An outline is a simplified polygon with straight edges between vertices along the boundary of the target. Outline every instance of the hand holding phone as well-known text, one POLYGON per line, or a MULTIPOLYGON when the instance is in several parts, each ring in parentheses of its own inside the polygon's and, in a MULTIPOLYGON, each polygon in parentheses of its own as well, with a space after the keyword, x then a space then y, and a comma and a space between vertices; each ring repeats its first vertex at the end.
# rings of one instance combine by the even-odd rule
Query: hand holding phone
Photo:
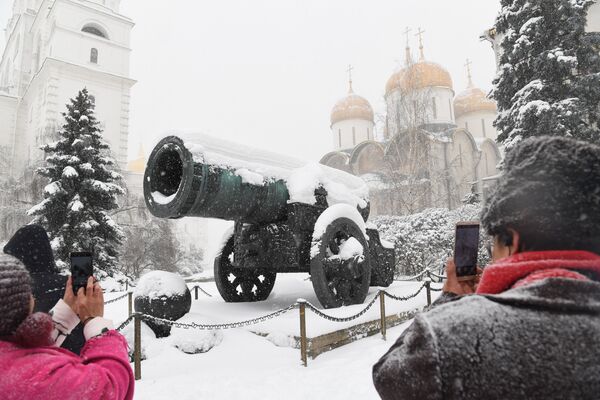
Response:
POLYGON ((459 222, 456 226, 456 236, 455 243, 454 262, 456 266, 456 273, 459 281, 470 280, 475 279, 477 272, 477 265, 479 242, 479 236, 480 226, 479 222, 459 222))
POLYGON ((92 252, 73 252, 70 254, 71 264, 71 273, 73 289, 73 293, 76 295, 80 287, 86 289, 87 283, 89 278, 93 276, 92 256, 92 252))

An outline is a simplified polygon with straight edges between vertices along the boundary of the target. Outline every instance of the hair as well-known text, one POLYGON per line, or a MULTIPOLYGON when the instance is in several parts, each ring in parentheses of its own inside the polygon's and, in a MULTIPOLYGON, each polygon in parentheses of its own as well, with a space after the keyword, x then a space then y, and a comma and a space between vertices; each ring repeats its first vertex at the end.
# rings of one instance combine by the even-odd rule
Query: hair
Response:
POLYGON ((511 229, 519 233, 520 238, 518 251, 569 250, 584 250, 600 254, 600 146, 568 138, 547 136, 524 140, 507 154, 504 164, 504 171, 482 212, 482 225, 490 235, 497 236, 500 242, 506 245, 512 245, 511 229))

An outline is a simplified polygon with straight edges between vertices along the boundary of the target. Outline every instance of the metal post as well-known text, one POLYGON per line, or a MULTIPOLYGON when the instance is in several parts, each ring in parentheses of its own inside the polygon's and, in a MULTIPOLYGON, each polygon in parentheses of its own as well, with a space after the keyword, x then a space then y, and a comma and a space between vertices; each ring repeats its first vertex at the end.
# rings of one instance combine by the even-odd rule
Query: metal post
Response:
POLYGON ((128 281, 126 281, 126 291, 128 291, 128 287, 129 287, 128 281))
POLYGON ((306 302, 303 300, 299 300, 300 320, 300 341, 301 357, 302 363, 306 368, 307 364, 307 349, 306 326, 306 320, 305 316, 306 302))
POLYGON ((383 291, 379 291, 380 300, 380 304, 381 324, 381 333, 384 341, 385 339, 386 341, 386 325, 385 304, 385 295, 383 291))
POLYGON ((134 318, 134 370, 135 380, 141 380, 141 319, 139 315, 140 314, 136 314, 134 318))
POLYGON ((430 288, 431 280, 430 278, 426 278, 425 282, 427 297, 427 305, 430 306, 431 304, 431 293, 430 288))
POLYGON ((198 288, 197 284, 194 288, 195 294, 195 300, 198 300, 198 288))
POLYGON ((133 304, 132 292, 128 292, 128 316, 132 316, 133 304))

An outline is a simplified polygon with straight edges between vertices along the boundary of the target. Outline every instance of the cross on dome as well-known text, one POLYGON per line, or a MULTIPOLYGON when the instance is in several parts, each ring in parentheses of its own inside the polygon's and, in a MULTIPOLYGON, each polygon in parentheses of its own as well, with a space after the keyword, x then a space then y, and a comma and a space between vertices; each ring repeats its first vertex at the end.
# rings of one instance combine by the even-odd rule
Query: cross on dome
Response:
POLYGON ((406 58, 406 65, 408 65, 412 63, 411 51, 410 48, 409 39, 409 35, 412 30, 411 28, 407 27, 406 28, 404 32, 404 33, 406 37, 406 46, 405 50, 406 58))
POLYGON ((470 88, 474 86, 472 79, 471 68, 472 64, 471 60, 467 58, 465 66, 467 68, 468 82, 468 87, 470 88))
POLYGON ((350 63, 347 70, 349 78, 349 94, 351 94, 353 93, 352 80, 352 72, 354 68, 350 63))
POLYGON ((419 27, 416 35, 419 39, 419 43, 420 57, 419 61, 424 61, 425 59, 424 53, 423 38, 423 34, 426 32, 420 28, 422 27, 419 27))

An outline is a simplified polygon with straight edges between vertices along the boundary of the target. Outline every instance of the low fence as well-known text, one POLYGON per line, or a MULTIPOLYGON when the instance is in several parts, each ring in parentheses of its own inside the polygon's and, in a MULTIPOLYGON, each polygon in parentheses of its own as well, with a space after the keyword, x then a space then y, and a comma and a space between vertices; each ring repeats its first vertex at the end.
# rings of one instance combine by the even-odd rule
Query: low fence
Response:
MULTIPOLYGON (((399 296, 380 290, 367 304, 364 309, 353 315, 345 317, 336 317, 323 312, 305 299, 300 299, 286 307, 266 315, 251 319, 237 322, 216 324, 185 323, 163 319, 140 313, 132 312, 132 291, 104 303, 109 304, 128 297, 128 318, 116 329, 120 331, 134 320, 134 344, 133 355, 135 380, 141 379, 141 321, 149 321, 174 327, 186 329, 213 330, 223 330, 255 325, 280 316, 295 309, 299 309, 300 337, 300 354, 302 364, 306 367, 308 363, 308 356, 306 328, 306 313, 307 309, 319 317, 334 322, 349 322, 363 316, 379 299, 380 317, 380 331, 384 340, 386 340, 387 321, 385 309, 385 298, 395 301, 406 301, 417 296, 425 289, 427 294, 427 306, 431 306, 431 292, 443 289, 431 287, 432 277, 443 280, 444 276, 438 275, 427 269, 419 275, 402 281, 415 279, 427 275, 416 292, 405 296, 399 296)), ((198 300, 199 290, 209 297, 213 296, 197 285, 193 287, 195 294, 195 300, 198 300)))

